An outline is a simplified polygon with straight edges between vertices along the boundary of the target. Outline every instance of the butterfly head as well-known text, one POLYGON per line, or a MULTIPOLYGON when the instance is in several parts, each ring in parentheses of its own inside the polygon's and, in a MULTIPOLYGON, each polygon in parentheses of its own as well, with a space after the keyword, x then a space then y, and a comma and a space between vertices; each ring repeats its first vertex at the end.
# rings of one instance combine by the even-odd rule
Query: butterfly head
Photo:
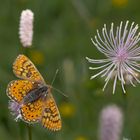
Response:
POLYGON ((51 91, 53 88, 53 86, 51 85, 47 85, 47 93, 51 93, 51 91))

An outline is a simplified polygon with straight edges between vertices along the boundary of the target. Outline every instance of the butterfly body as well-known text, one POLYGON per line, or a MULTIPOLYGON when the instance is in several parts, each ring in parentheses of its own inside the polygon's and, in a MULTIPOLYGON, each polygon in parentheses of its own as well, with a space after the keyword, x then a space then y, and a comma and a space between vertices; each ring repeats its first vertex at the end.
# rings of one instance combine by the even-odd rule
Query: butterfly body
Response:
POLYGON ((12 81, 8 84, 7 91, 6 91, 9 98, 18 105, 18 112, 15 112, 18 114, 17 118, 19 118, 28 123, 31 123, 40 122, 44 128, 47 128, 51 130, 56 131, 61 129, 61 118, 56 104, 51 92, 51 86, 46 84, 43 78, 34 65, 25 55, 19 55, 13 64, 13 71, 16 76, 21 79, 12 81))
POLYGON ((43 87, 39 87, 30 91, 23 99, 22 103, 25 104, 33 102, 39 99, 39 98, 43 98, 42 99, 47 95, 48 91, 48 87, 46 86, 41 86, 43 87))

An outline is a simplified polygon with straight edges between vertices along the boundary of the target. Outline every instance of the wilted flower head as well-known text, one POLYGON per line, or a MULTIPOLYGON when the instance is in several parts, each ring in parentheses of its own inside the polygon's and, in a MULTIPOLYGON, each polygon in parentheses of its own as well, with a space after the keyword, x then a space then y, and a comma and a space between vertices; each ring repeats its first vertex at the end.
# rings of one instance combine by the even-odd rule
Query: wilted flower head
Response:
MULTIPOLYGON (((133 74, 127 73, 124 74, 124 78, 125 80, 127 85, 132 83, 129 82, 131 81, 134 82, 133 86, 135 86, 136 81, 132 75, 133 74)), ((137 72, 134 73, 137 78, 139 77, 139 73, 135 73, 137 72)))
POLYGON ((114 24, 112 23, 109 31, 108 32, 105 24, 102 30, 102 35, 100 35, 98 29, 97 32, 97 36, 95 36, 95 40, 94 42, 92 38, 93 45, 94 44, 98 50, 106 56, 106 59, 101 59, 95 60, 97 59, 91 59, 87 57, 85 58, 91 63, 96 64, 100 64, 100 66, 94 67, 89 67, 89 69, 94 70, 99 70, 99 72, 91 77, 91 79, 92 79, 100 75, 101 77, 105 77, 105 84, 103 88, 103 91, 112 77, 114 77, 113 92, 114 94, 115 90, 117 81, 118 79, 121 83, 122 88, 124 93, 126 92, 124 86, 126 83, 125 75, 127 74, 132 75, 127 79, 134 87, 135 85, 132 79, 135 79, 136 82, 140 83, 140 82, 137 75, 135 74, 140 72, 140 64, 137 63, 140 61, 140 47, 138 43, 139 43, 140 39, 140 33, 137 32, 138 28, 138 25, 134 25, 134 21, 129 28, 128 26, 128 20, 123 28, 123 22, 121 22, 119 26, 118 25, 115 32, 114 29, 114 24))
POLYGON ((99 136, 99 139, 102 140, 120 140, 122 129, 123 118, 121 110, 115 105, 111 105, 111 106, 106 107, 102 110, 100 118, 99 136))
POLYGON ((20 106, 21 108, 20 104, 14 101, 9 101, 9 107, 8 108, 10 109, 11 113, 15 118, 16 122, 20 117, 21 119, 20 106))
POLYGON ((27 9, 28 10, 23 10, 21 14, 20 20, 19 33, 19 37, 21 42, 24 47, 30 47, 32 45, 33 31, 33 25, 34 15, 32 11, 27 9))

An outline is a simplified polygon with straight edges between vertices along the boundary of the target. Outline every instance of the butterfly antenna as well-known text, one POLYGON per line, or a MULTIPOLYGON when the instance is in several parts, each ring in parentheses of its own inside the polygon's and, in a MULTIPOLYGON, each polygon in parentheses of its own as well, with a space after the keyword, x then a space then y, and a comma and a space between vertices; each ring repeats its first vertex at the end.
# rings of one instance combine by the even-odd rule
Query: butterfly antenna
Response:
POLYGON ((60 90, 56 88, 52 87, 52 88, 62 95, 68 98, 68 95, 67 95, 63 92, 60 90))
POLYGON ((59 70, 57 69, 53 78, 52 83, 51 81, 51 86, 52 86, 55 80, 59 70))
POLYGON ((59 70, 57 69, 53 78, 52 82, 51 83, 51 87, 55 90, 62 95, 66 97, 68 97, 65 93, 56 88, 52 86, 55 80, 59 70))

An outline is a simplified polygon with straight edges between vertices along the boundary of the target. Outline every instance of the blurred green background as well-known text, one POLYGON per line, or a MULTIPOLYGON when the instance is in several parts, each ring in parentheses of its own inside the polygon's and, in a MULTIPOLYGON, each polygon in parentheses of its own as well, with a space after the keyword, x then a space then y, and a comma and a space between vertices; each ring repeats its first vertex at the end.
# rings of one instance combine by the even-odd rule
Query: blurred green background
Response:
POLYGON ((18 35, 19 21, 21 11, 25 9, 31 9, 34 13, 35 17, 34 26, 34 30, 33 47, 26 50, 27 55, 34 63, 42 74, 47 83, 51 83, 56 70, 56 69, 60 69, 53 86, 59 89, 69 96, 68 99, 55 91, 52 92, 59 108, 62 119, 63 126, 61 131, 57 132, 51 132, 42 128, 40 124, 32 125, 33 140, 97 140, 98 134, 99 116, 101 109, 107 105, 114 103, 121 107, 124 113, 124 125, 122 135, 122 137, 130 138, 132 140, 138 140, 140 137, 140 102, 139 104, 140 96, 140 85, 135 88, 130 86, 126 91, 129 91, 125 100, 122 94, 121 86, 118 84, 115 95, 112 95, 112 87, 110 83, 103 94, 102 89, 104 83, 103 79, 97 78, 91 81, 88 79, 95 73, 87 69, 89 65, 85 59, 86 55, 92 58, 103 58, 102 54, 98 53, 97 49, 92 45, 90 38, 96 34, 96 29, 101 29, 105 22, 109 28, 112 21, 116 26, 122 21, 130 20, 130 22, 134 21, 140 25, 140 7, 139 9, 140 1, 138 0, 41 0, 37 1, 21 0, 0 0, 0 71, 0 140, 23 140, 27 139, 27 128, 25 122, 15 122, 8 108, 8 98, 5 91, 8 83, 12 80, 17 79, 12 72, 12 64, 18 54, 23 53, 25 49, 21 46, 18 35))

